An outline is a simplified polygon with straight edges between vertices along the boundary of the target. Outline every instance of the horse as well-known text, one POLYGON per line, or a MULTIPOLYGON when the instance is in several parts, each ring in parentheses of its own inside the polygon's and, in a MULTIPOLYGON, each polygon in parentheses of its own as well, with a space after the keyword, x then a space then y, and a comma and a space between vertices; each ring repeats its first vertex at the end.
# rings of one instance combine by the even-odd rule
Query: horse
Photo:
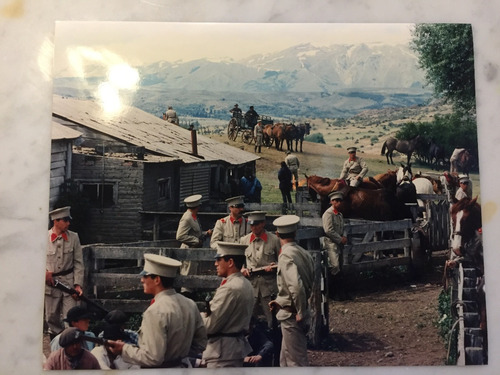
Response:
POLYGON ((374 190, 373 186, 378 186, 371 181, 366 186, 372 186, 372 188, 365 188, 361 187, 352 188, 343 180, 317 176, 306 176, 310 195, 313 201, 317 201, 320 195, 321 214, 329 207, 330 203, 327 195, 333 191, 341 191, 345 197, 339 208, 345 218, 355 218, 380 221, 396 220, 402 218, 411 217, 405 206, 397 199, 394 193, 388 189, 378 187, 374 190))
POLYGON ((445 158, 445 151, 443 147, 437 144, 432 140, 431 140, 428 151, 428 163, 431 165, 432 169, 437 169, 439 165, 440 161, 444 164, 445 158))
MULTIPOLYGON (((415 175, 414 174, 413 180, 421 178, 426 179, 431 183, 433 191, 436 194, 442 194, 443 190, 443 186, 441 181, 440 179, 432 178, 434 177, 423 175, 421 172, 415 175)), ((423 192, 420 194, 429 194, 423 192)), ((423 188, 422 191, 424 190, 423 188)))
POLYGON ((302 149, 304 138, 305 136, 310 134, 310 131, 311 127, 309 122, 305 122, 300 124, 296 126, 295 145, 295 151, 299 153, 298 145, 300 141, 300 152, 303 152, 303 147, 302 149))
POLYGON ((462 258, 463 267, 474 268, 476 272, 477 281, 477 295, 476 300, 480 317, 479 329, 486 330, 486 306, 485 293, 484 262, 482 239, 482 230, 481 207, 477 202, 477 197, 473 199, 464 198, 452 205, 450 212, 453 230, 451 243, 452 251, 455 256, 449 261, 447 261, 446 267, 452 267, 457 259, 456 257, 462 258))
POLYGON ((285 132, 286 124, 282 123, 275 123, 271 128, 271 136, 273 139, 275 143, 276 150, 281 151, 282 151, 283 147, 283 143, 285 140, 285 132))
POLYGON ((264 146, 269 147, 271 144, 272 146, 273 136, 273 130, 272 130, 274 125, 272 124, 268 124, 263 127, 263 145, 266 145, 264 146))
POLYGON ((457 173, 463 173, 468 176, 473 163, 473 157, 469 150, 462 148, 455 148, 450 158, 450 173, 456 172, 457 173))
POLYGON ((409 165, 411 157, 417 145, 421 141, 421 137, 422 136, 418 135, 413 138, 409 140, 399 140, 393 137, 388 138, 384 143, 382 147, 381 154, 386 156, 387 160, 387 164, 394 164, 393 159, 393 152, 396 151, 407 155, 407 165, 409 165), (387 148, 387 153, 385 152, 387 148), (390 157, 390 162, 388 161, 390 157))
POLYGON ((452 246, 452 251, 458 256, 470 257, 472 261, 477 262, 478 258, 477 254, 467 254, 468 247, 482 226, 481 213, 481 207, 477 202, 477 197, 473 199, 464 198, 452 205, 450 212, 451 216, 453 231, 451 244, 452 246))
POLYGON ((293 124, 286 124, 284 129, 284 133, 283 136, 286 141, 287 145, 287 150, 293 151, 293 141, 296 139, 297 135, 297 127, 293 124))

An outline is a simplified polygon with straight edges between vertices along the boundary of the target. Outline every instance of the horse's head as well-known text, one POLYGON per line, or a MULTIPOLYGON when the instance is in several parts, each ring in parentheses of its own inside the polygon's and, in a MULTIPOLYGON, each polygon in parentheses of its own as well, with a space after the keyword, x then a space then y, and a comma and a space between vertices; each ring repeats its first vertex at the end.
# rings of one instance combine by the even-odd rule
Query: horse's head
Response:
POLYGON ((472 199, 468 198, 464 198, 453 205, 451 209, 451 213, 453 233, 451 246, 454 253, 460 256, 465 255, 470 244, 477 235, 477 232, 481 230, 482 225, 481 218, 481 207, 477 202, 477 198, 472 199))
POLYGON ((402 164, 401 163, 401 167, 399 167, 396 173, 396 184, 398 185, 402 183, 404 181, 411 181, 412 179, 411 165, 410 164, 406 166, 402 164))

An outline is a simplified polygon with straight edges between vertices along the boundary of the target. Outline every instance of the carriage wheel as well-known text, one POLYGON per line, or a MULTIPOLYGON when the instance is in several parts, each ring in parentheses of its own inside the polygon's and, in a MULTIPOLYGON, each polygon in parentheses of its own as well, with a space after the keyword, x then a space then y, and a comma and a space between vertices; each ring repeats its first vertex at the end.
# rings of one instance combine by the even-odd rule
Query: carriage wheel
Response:
POLYGON ((233 141, 236 140, 237 134, 238 133, 237 128, 237 124, 235 119, 231 119, 228 125, 227 134, 228 134, 228 138, 233 141))
POLYGON ((243 131, 241 136, 242 142, 246 143, 247 144, 251 144, 253 141, 254 140, 253 135, 251 130, 246 130, 244 131, 243 131))
POLYGON ((269 137, 263 137, 263 145, 266 147, 271 147, 273 143, 273 138, 269 137))

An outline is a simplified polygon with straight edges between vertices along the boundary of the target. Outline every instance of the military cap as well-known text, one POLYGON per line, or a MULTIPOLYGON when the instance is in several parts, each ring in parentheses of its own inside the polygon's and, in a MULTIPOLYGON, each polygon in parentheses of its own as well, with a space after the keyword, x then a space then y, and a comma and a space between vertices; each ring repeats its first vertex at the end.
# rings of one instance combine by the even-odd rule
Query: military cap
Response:
POLYGON ((247 245, 236 243, 220 241, 218 242, 217 243, 217 253, 215 257, 217 259, 226 256, 244 256, 247 245))
POLYGON ((155 275, 172 278, 176 277, 177 272, 181 265, 180 261, 167 257, 155 254, 144 254, 145 263, 143 271, 139 272, 141 276, 151 275, 155 275))
POLYGON ((265 221, 266 219, 266 212, 264 211, 252 211, 254 212, 250 212, 245 215, 248 219, 248 223, 251 225, 261 222, 265 221))
POLYGON ((184 202, 188 208, 192 208, 200 206, 201 204, 202 195, 198 194, 194 195, 191 195, 184 199, 184 202))
POLYGON ((76 342, 81 342, 83 338, 84 334, 84 332, 77 329, 77 328, 73 327, 69 327, 64 330, 61 334, 59 338, 59 345, 64 348, 76 342))
POLYGON ((330 201, 337 199, 339 200, 343 200, 343 196, 342 192, 334 191, 330 193, 329 192, 328 198, 329 196, 330 201))
POLYGON ((347 148, 348 153, 356 152, 357 150, 357 148, 353 146, 347 148))
POLYGON ((243 207, 244 206, 244 197, 243 195, 239 195, 241 196, 232 197, 225 200, 229 208, 230 207, 235 206, 235 207, 239 206, 243 207), (242 204, 243 206, 241 206, 242 204))
POLYGON ((460 183, 464 183, 466 182, 468 183, 470 181, 468 176, 466 175, 459 175, 459 181, 460 183))
POLYGON ((283 215, 273 221, 273 225, 276 226, 278 233, 283 233, 283 234, 296 232, 298 228, 298 223, 300 222, 300 218, 298 216, 294 215, 283 215))
POLYGON ((75 306, 68 310, 67 317, 63 320, 67 322, 72 322, 84 319, 89 319, 93 316, 92 315, 88 310, 80 306, 75 306))
POLYGON ((66 207, 59 208, 49 212, 50 218, 52 220, 67 218, 72 219, 70 212, 71 207, 70 206, 66 206, 66 207))
POLYGON ((119 310, 112 310, 106 315, 105 320, 107 322, 111 324, 124 324, 128 321, 128 317, 127 316, 123 311, 119 310))

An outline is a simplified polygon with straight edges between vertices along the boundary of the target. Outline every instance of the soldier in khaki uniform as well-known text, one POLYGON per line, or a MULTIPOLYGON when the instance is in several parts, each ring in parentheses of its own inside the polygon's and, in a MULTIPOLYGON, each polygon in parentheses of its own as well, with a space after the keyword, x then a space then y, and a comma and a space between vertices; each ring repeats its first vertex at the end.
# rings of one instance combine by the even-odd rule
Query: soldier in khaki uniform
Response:
POLYGON ((149 294, 155 296, 150 305, 144 313, 139 333, 138 346, 118 341, 110 341, 111 351, 115 354, 121 354, 124 361, 128 363, 139 365, 143 368, 191 367, 187 357, 199 355, 205 349, 207 341, 206 330, 195 302, 177 293, 173 287, 174 281, 181 263, 173 259, 155 254, 144 254, 145 261, 144 270, 140 273, 145 295, 149 294))
POLYGON ((273 223, 277 228, 277 233, 282 246, 278 261, 277 281, 278 285, 278 295, 276 299, 270 302, 269 306, 273 311, 277 311, 276 318, 280 321, 282 334, 282 345, 280 355, 280 367, 303 366, 308 366, 307 351, 307 339, 306 335, 309 329, 310 315, 308 300, 311 294, 314 280, 314 264, 311 255, 294 241, 300 218, 295 215, 285 215, 276 219, 273 223))
POLYGON ((291 151, 286 151, 287 156, 286 156, 284 161, 292 173, 293 176, 295 181, 294 182, 296 189, 298 188, 298 169, 299 171, 300 163, 298 157, 290 152, 291 151))
POLYGON ((227 216, 218 220, 217 221, 214 227, 210 242, 210 247, 217 250, 217 243, 218 241, 239 243, 240 238, 250 233, 250 227, 247 219, 243 217, 244 207, 245 209, 244 200, 244 196, 238 196, 226 199, 226 201, 230 214, 227 216))
POLYGON ((253 232, 243 237, 240 242, 248 246, 245 251, 246 261, 246 267, 242 267, 242 274, 250 279, 254 292, 254 316, 257 318, 261 310, 266 318, 269 328, 272 328, 272 314, 268 307, 270 300, 277 295, 276 266, 281 245, 278 237, 274 234, 265 230, 266 218, 266 212, 260 211, 248 212, 248 221, 253 232), (254 270, 261 268, 258 272, 254 270))
POLYGON ((210 303, 210 307, 207 313, 202 313, 203 320, 206 326, 208 335, 208 343, 202 357, 208 368, 235 367, 243 367, 244 358, 253 350, 246 337, 249 327, 253 309, 253 288, 249 281, 242 275, 240 271, 245 261, 245 254, 246 245, 224 242, 219 242, 217 246, 217 253, 215 263, 218 275, 224 278, 210 303))
MULTIPOLYGON (((201 203, 202 195, 197 194, 185 198, 184 203, 186 204, 187 210, 180 219, 176 235, 176 239, 182 243, 180 248, 197 248, 202 247, 204 239, 212 234, 212 230, 210 229, 205 232, 203 232, 197 216, 201 203)), ((194 261, 183 261, 180 273, 183 275, 192 275, 197 274, 199 262, 194 261)), ((188 293, 191 291, 186 288, 181 288, 182 292, 188 293)))
POLYGON ((330 274, 335 275, 339 273, 341 269, 341 252, 342 248, 347 242, 347 238, 343 236, 344 226, 344 222, 342 213, 338 211, 338 208, 343 199, 343 194, 340 192, 333 192, 329 194, 331 205, 323 214, 322 219, 323 228, 325 233, 324 242, 325 249, 327 250, 329 261, 330 274))
POLYGON ((54 210, 49 213, 50 218, 53 222, 53 226, 48 232, 48 245, 46 257, 45 298, 45 317, 48 328, 48 332, 52 339, 64 329, 62 321, 62 317, 66 317, 69 310, 77 304, 76 300, 78 296, 71 296, 58 289, 52 288, 56 280, 74 288, 81 296, 84 277, 84 267, 82 250, 78 234, 68 230, 71 218, 70 211, 70 207, 68 206, 54 210))
POLYGON ((361 158, 356 156, 357 147, 349 147, 347 150, 350 157, 344 162, 342 171, 339 178, 348 181, 350 186, 355 187, 359 186, 362 181, 364 176, 368 173, 368 168, 366 162, 361 158))

